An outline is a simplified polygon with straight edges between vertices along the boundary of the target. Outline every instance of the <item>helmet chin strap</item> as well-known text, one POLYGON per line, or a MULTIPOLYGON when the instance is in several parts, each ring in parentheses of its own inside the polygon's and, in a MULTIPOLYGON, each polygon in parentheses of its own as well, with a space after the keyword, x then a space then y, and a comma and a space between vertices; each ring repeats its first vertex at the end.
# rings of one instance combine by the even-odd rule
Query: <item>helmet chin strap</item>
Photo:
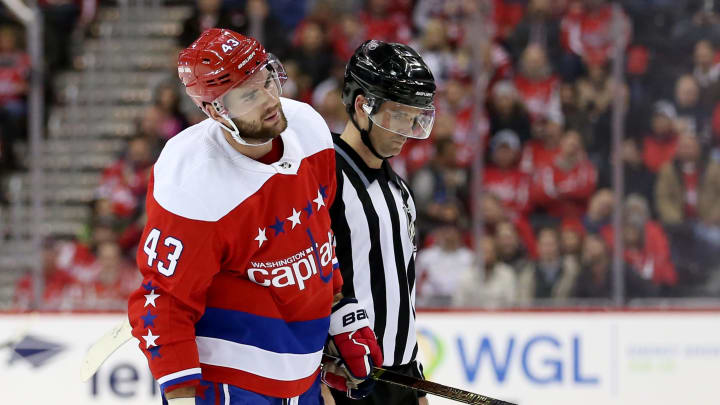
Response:
POLYGON ((380 155, 373 145, 370 138, 369 134, 372 129, 373 121, 370 119, 368 119, 368 129, 363 129, 360 127, 352 114, 350 114, 351 121, 356 128, 360 133, 362 141, 365 145, 371 152, 376 158, 383 160, 393 157, 394 156, 384 156, 380 155))
MULTIPOLYGON (((219 120, 215 120, 222 128, 229 132, 232 138, 237 142, 242 145, 252 147, 256 147, 265 145, 273 141, 270 139, 261 143, 250 143, 245 140, 240 135, 239 130, 233 120, 229 116, 224 106, 221 102, 217 100, 211 103, 212 106, 215 110, 223 119, 229 123, 231 127, 227 125, 219 120)), ((203 109, 203 110, 207 116, 214 119, 208 112, 203 109)))

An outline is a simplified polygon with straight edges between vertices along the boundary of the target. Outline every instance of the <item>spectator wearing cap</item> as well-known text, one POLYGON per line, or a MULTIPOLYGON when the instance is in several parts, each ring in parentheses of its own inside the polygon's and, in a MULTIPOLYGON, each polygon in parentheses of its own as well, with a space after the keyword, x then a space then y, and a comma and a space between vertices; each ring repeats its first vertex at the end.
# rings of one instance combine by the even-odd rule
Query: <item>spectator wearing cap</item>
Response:
MULTIPOLYGON (((635 138, 625 138, 622 142, 620 153, 620 158, 623 163, 623 173, 624 195, 634 194, 638 194, 650 201, 654 201, 654 190, 656 177, 655 173, 651 172, 644 164, 642 158, 639 140, 635 138)), ((612 180, 613 174, 611 170, 611 165, 606 165, 607 170, 603 170, 600 175, 599 184, 599 188, 612 188, 613 183, 612 180)))
POLYGON ((531 44, 523 51, 520 63, 520 68, 514 82, 519 94, 530 114, 532 119, 536 119, 539 117, 555 116, 562 117, 562 113, 559 92, 559 81, 557 77, 552 74, 552 69, 547 59, 547 56, 544 48, 536 44, 531 44))
POLYGON ((513 82, 508 80, 498 82, 494 85, 491 92, 491 96, 487 104, 487 110, 489 121, 491 138, 500 131, 507 129, 514 131, 520 139, 522 145, 531 138, 531 130, 530 117, 527 111, 519 97, 513 82))
POLYGON ((720 163, 712 161, 708 162, 703 160, 698 140, 694 135, 682 134, 679 139, 675 158, 666 163, 659 172, 655 186, 655 202, 660 221, 665 225, 673 226, 699 219, 708 220, 712 215, 712 209, 720 198, 720 163))
MULTIPOLYGON (((670 244, 663 228, 656 222, 651 220, 648 202, 641 195, 632 194, 625 199, 623 213, 623 226, 621 234, 624 250, 623 255, 625 262, 629 267, 628 271, 635 271, 640 278, 651 282, 657 286, 674 286, 677 282, 677 274, 671 257, 670 244)), ((612 226, 606 226, 601 232, 609 246, 613 246, 613 240, 615 233, 612 226)))
POLYGON ((580 265, 574 256, 564 256, 561 251, 560 236, 556 228, 547 227, 540 230, 537 235, 538 258, 535 262, 534 271, 528 266, 523 272, 518 275, 518 299, 520 303, 528 305, 538 299, 544 299, 563 300, 569 298, 580 270, 580 265))
POLYGON ((483 267, 474 266, 467 268, 461 278, 458 291, 454 296, 454 305, 464 307, 486 307, 507 306, 515 304, 517 299, 517 276, 512 267, 499 259, 498 250, 498 245, 491 236, 486 236, 480 242, 483 254, 483 267))
POLYGON ((529 211, 529 198, 530 176, 526 173, 520 170, 518 162, 520 154, 520 139, 514 131, 506 129, 497 133, 490 141, 491 161, 485 170, 483 177, 484 191, 495 195, 501 200, 506 209, 510 210, 512 218, 524 217, 529 211))
POLYGON ((551 165, 538 168, 533 177, 531 188, 531 205, 542 208, 551 217, 559 220, 565 217, 581 217, 586 210, 588 201, 596 189, 597 181, 597 171, 588 158, 583 147, 581 137, 577 131, 569 130, 563 136, 559 153, 551 165))
POLYGON ((644 163, 651 172, 657 173, 664 164, 672 159, 675 154, 678 137, 674 125, 674 121, 677 116, 675 108, 671 103, 665 100, 661 100, 654 104, 651 122, 651 132, 643 137, 643 150, 642 154, 644 163))

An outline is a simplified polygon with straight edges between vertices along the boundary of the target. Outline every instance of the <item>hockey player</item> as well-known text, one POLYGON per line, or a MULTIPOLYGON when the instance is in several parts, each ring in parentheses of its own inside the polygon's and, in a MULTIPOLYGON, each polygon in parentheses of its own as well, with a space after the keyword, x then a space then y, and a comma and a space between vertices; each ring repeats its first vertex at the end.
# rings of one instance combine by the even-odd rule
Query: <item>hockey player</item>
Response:
POLYGON ((355 299, 338 299, 342 281, 334 253, 328 208, 333 201, 336 189, 334 153, 330 132, 321 117, 308 105, 280 97, 282 83, 286 77, 281 64, 256 41, 228 30, 209 29, 179 55, 178 72, 188 94, 209 118, 181 132, 168 142, 152 171, 146 202, 148 218, 136 259, 144 279, 142 285, 129 299, 129 314, 134 334, 169 405, 204 404, 321 404, 319 373, 324 344, 329 336, 348 370, 358 379, 367 379, 373 364, 383 364, 374 335, 355 299))
MULTIPOLYGON (((421 368, 416 359, 417 350, 415 323, 415 205, 407 184, 393 171, 387 159, 399 153, 408 138, 426 139, 429 135, 434 121, 433 99, 436 87, 432 73, 417 52, 405 45, 372 40, 364 43, 357 49, 347 65, 344 79, 343 100, 350 118, 342 134, 334 137, 337 162, 337 196, 331 208, 332 226, 337 239, 338 258, 345 283, 342 290, 345 296, 356 297, 365 309, 383 351, 383 366, 404 374, 422 378, 421 368)), ((368 382, 358 384, 356 389, 347 389, 342 380, 337 385, 327 369, 323 378, 332 388, 336 404, 427 404, 426 397, 419 398, 417 392, 379 382, 367 398, 354 401, 347 399, 361 397, 368 382)))

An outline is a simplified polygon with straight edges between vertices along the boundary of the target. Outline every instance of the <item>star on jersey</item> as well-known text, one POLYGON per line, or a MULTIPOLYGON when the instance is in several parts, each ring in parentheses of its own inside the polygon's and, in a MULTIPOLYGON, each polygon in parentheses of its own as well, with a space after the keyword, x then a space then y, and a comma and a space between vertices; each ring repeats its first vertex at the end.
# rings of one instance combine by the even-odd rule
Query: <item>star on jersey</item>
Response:
POLYGON ((143 336, 142 336, 146 343, 146 349, 150 349, 149 348, 154 346, 158 346, 155 342, 159 337, 159 335, 153 335, 151 330, 149 328, 148 330, 148 334, 143 336))
POLYGON ((309 218, 312 214, 313 213, 312 208, 312 202, 310 201, 309 200, 307 206, 301 209, 307 213, 307 218, 309 218))
POLYGON ((317 205, 316 211, 319 211, 322 206, 325 206, 325 203, 323 199, 323 195, 319 189, 318 191, 317 198, 313 200, 317 205))
POLYGON ((280 233, 285 233, 284 228, 284 223, 287 221, 281 221, 277 216, 275 224, 269 226, 275 231, 275 236, 276 236, 280 233))
POLYGON ((155 300, 160 296, 159 294, 155 294, 155 290, 153 289, 150 294, 146 295, 144 295, 146 299, 146 303, 145 301, 144 307, 147 307, 149 304, 156 308, 156 306, 155 300))
POLYGON ((296 211, 294 207, 293 209, 293 214, 289 217, 285 218, 288 220, 292 222, 291 230, 292 228, 293 230, 295 226, 301 223, 300 218, 301 211, 296 211))
POLYGON ((328 186, 325 186, 319 185, 319 191, 323 198, 327 198, 327 191, 328 186))
POLYGON ((261 247, 264 242, 267 241, 266 232, 266 228, 258 228, 258 235, 254 240, 258 241, 258 247, 261 247))
POLYGON ((153 285, 152 286, 152 281, 150 281, 146 284, 142 284, 142 286, 147 292, 151 291, 156 288, 158 287, 153 285))
POLYGON ((154 346, 154 347, 147 349, 150 353, 151 355, 151 359, 153 359, 156 357, 162 358, 162 355, 160 355, 159 350, 161 346, 159 345, 154 346))
POLYGON ((148 311, 146 315, 141 316, 141 320, 142 319, 144 323, 143 327, 146 328, 149 326, 151 327, 155 327, 154 323, 154 319, 157 318, 157 315, 152 315, 150 309, 148 309, 148 311))

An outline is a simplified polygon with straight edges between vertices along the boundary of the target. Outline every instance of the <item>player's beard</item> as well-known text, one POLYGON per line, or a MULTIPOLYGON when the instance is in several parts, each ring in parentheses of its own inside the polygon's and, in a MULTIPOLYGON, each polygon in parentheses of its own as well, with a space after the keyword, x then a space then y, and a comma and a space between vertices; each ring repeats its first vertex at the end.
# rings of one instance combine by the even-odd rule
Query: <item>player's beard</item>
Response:
MULTIPOLYGON (((262 144, 275 138, 281 134, 287 127, 287 121, 281 106, 278 110, 279 114, 279 120, 272 124, 266 126, 262 119, 250 122, 243 122, 236 118, 231 118, 237 127, 239 132, 239 136, 250 143, 262 144)), ((265 116, 266 114, 261 115, 265 116)))

